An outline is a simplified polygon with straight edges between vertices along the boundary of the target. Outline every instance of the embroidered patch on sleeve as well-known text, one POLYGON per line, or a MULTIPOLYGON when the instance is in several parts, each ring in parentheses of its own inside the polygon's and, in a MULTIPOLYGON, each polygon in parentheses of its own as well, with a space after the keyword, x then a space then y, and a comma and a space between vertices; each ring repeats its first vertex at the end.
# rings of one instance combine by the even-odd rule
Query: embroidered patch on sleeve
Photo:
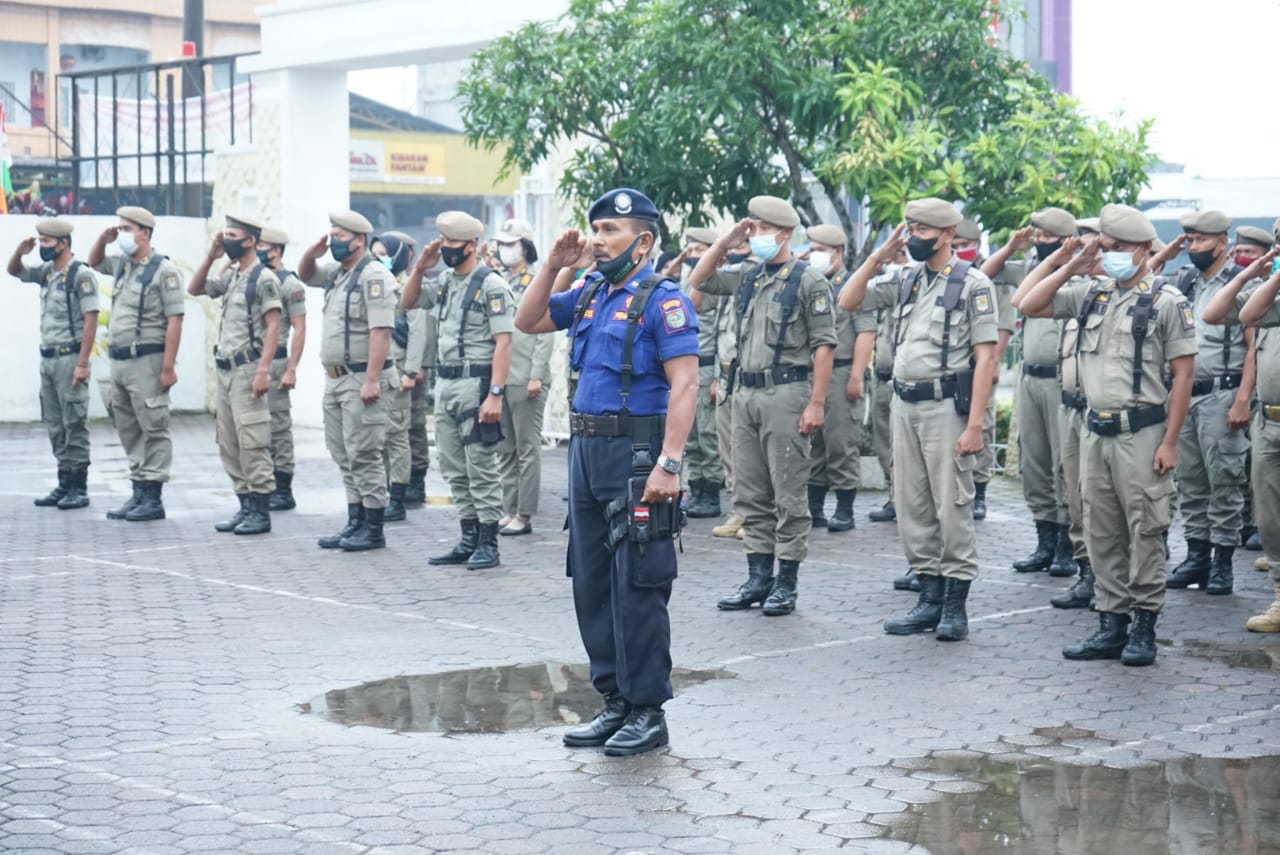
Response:
POLYGON ((972 297, 973 312, 977 315, 985 315, 993 313, 994 309, 993 302, 990 295, 986 290, 975 292, 972 297))
POLYGON ((496 316, 504 314, 506 310, 505 298, 500 294, 496 294, 489 297, 488 302, 488 311, 490 316, 496 316))
POLYGON ((1184 302, 1180 309, 1182 324, 1184 330, 1191 330, 1195 328, 1195 319, 1193 311, 1189 303, 1184 302))
POLYGON ((663 302, 661 306, 664 312, 681 306, 681 301, 678 299, 672 299, 663 302))
POLYGON ((86 277, 82 277, 79 284, 79 289, 82 295, 87 295, 92 294, 96 288, 96 281, 93 277, 90 276, 86 277))
POLYGON ((383 295, 384 291, 382 283, 379 281, 374 281, 369 284, 368 289, 368 297, 371 299, 380 299, 383 295))
POLYGON ((179 275, 175 272, 165 274, 162 280, 162 285, 165 290, 177 290, 181 284, 179 275))
POLYGON ((668 334, 674 333, 684 330, 688 324, 688 316, 683 306, 678 306, 675 308, 669 309, 663 312, 664 325, 668 334))
POLYGON ((291 294, 291 301, 299 303, 305 302, 305 290, 297 290, 291 294))
POLYGON ((831 311, 830 295, 824 292, 820 292, 814 295, 812 302, 812 315, 825 315, 831 311))

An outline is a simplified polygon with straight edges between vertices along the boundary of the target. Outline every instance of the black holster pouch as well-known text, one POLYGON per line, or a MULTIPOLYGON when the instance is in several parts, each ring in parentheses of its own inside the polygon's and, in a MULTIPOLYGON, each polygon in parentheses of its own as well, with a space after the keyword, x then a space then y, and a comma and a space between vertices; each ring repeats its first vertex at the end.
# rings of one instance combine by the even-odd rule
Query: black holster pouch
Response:
POLYGON ((973 397, 973 388, 975 373, 972 369, 965 369, 955 373, 954 377, 956 386, 953 402, 957 413, 962 416, 969 416, 973 397))
POLYGON ((409 330, 409 324, 407 316, 401 316, 396 319, 391 331, 391 336, 393 340, 399 347, 404 348, 408 346, 409 330))
POLYGON ((740 368, 739 360, 735 358, 730 363, 727 373, 724 378, 725 388, 724 393, 725 403, 727 403, 729 398, 732 396, 737 375, 740 368))
POLYGON ((468 434, 463 440, 463 445, 470 445, 476 443, 488 446, 501 442, 505 438, 505 434, 502 428, 501 421, 492 423, 480 423, 479 418, 479 408, 472 410, 468 410, 461 414, 459 422, 464 423, 469 419, 473 420, 472 428, 468 434))

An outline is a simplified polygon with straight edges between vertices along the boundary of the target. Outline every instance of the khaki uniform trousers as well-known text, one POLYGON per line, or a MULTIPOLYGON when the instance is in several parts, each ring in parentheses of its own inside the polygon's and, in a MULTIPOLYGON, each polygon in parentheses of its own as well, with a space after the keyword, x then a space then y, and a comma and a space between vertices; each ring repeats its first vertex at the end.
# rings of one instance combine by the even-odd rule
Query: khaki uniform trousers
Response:
POLYGON ((383 371, 380 377, 381 397, 377 402, 367 405, 361 400, 360 389, 365 377, 365 373, 351 373, 338 378, 327 377, 323 399, 324 429, 327 448, 342 474, 347 504, 360 504, 367 508, 385 508, 389 502, 383 453, 388 421, 386 402, 398 383, 398 375, 394 367, 383 371))
MULTIPOLYGON (((1251 476, 1255 511, 1255 523, 1258 527, 1265 555, 1280 556, 1280 421, 1266 419, 1260 407, 1253 420, 1252 433, 1253 448, 1251 476)), ((1273 562, 1270 571, 1273 580, 1280 582, 1280 562, 1273 562)))
MULTIPOLYGON (((411 448, 409 435, 412 403, 411 392, 401 392, 398 384, 386 399, 387 429, 383 455, 387 482, 401 485, 408 484, 410 478, 411 456, 411 448)), ((397 374, 403 377, 403 364, 396 364, 397 374)))
MULTIPOLYGON (((430 456, 427 423, 431 410, 428 397, 430 382, 416 385, 410 393, 410 412, 409 435, 411 465, 413 469, 425 470, 429 468, 430 456)), ((428 372, 428 382, 430 379, 430 372, 428 372)))
POLYGON ((909 566, 919 574, 938 575, 959 580, 974 580, 978 574, 978 558, 972 511, 975 469, 978 464, 977 455, 956 456, 955 445, 968 420, 957 413, 952 399, 906 403, 895 396, 891 409, 893 443, 894 497, 900 536, 909 566))
POLYGON ((41 359, 40 376, 41 380, 40 399, 42 417, 59 470, 78 469, 90 465, 90 437, 87 422, 89 402, 89 383, 73 384, 73 373, 78 357, 77 353, 41 359))
POLYGON ((1095 593, 1098 611, 1126 615, 1136 608, 1159 613, 1164 604, 1166 585, 1166 561, 1162 536, 1169 529, 1172 500, 1176 491, 1172 474, 1157 475, 1152 463, 1163 436, 1163 423, 1133 433, 1104 438, 1086 430, 1081 439, 1081 491, 1083 496, 1084 528, 1095 575, 1095 593))
POLYGON ((279 385, 288 365, 288 358, 273 359, 270 371, 270 386, 266 397, 270 416, 271 435, 270 452, 275 470, 292 475, 295 469, 295 456, 291 409, 291 391, 279 389, 279 385))
POLYGON ((474 378, 438 380, 435 419, 436 440, 442 475, 449 484, 460 519, 477 519, 482 523, 497 523, 502 515, 503 493, 497 443, 489 445, 470 441, 470 435, 476 422, 482 392, 489 388, 486 380, 474 378))
POLYGON ((529 399, 526 383, 507 388, 504 395, 502 420, 505 437, 499 447, 504 513, 532 516, 538 512, 541 481, 543 424, 547 398, 550 390, 545 384, 539 397, 529 399))
POLYGON ((1178 439, 1179 463, 1174 473, 1186 538, 1204 540, 1220 546, 1239 546, 1243 517, 1246 457, 1249 450, 1249 434, 1245 431, 1231 431, 1227 424, 1227 413, 1234 401, 1236 390, 1218 390, 1192 399, 1178 439))
POLYGON ((271 416, 267 396, 255 399, 252 393, 252 382, 258 364, 250 363, 226 370, 216 369, 217 388, 215 421, 217 443, 224 468, 231 480, 237 495, 257 494, 265 495, 275 491, 275 480, 271 454, 271 416))
POLYGON ((1078 561, 1089 561, 1088 543, 1085 538, 1083 500, 1081 492, 1081 438, 1085 431, 1083 412, 1059 403, 1059 424, 1060 456, 1063 490, 1067 509, 1069 533, 1073 551, 1073 558, 1078 561))
POLYGON ((874 452, 885 475, 887 489, 891 496, 893 491, 892 467, 893 463, 893 448, 890 413, 894 394, 891 380, 882 380, 875 378, 872 385, 871 398, 872 413, 871 418, 872 442, 874 452))
POLYGON ((996 461, 995 450, 996 383, 993 382, 992 387, 983 421, 982 432, 985 447, 976 456, 977 464, 974 470, 974 479, 976 483, 989 483, 992 477, 996 461))
POLYGON ((718 485, 725 479, 718 446, 718 430, 716 404, 709 396, 711 387, 717 378, 719 370, 717 365, 699 366, 699 376, 698 394, 693 424, 686 447, 685 472, 689 481, 708 481, 718 485))
POLYGON ((170 412, 169 393, 160 389, 160 378, 163 362, 163 353, 158 353, 125 360, 112 360, 112 419, 128 459, 130 480, 167 482, 172 462, 172 445, 170 433, 170 412))
POLYGON ((807 557, 808 537, 812 526, 807 504, 806 486, 810 469, 810 438, 799 433, 799 418, 809 399, 812 387, 806 381, 764 388, 737 387, 733 392, 734 512, 744 518, 743 539, 747 553, 775 555, 779 560, 803 561, 807 557))
POLYGON ((731 498, 735 493, 734 471, 734 407, 733 400, 729 393, 726 375, 720 373, 717 383, 717 396, 715 414, 715 425, 717 440, 717 450, 722 466, 725 490, 731 498))
POLYGON ((1018 397, 1018 438, 1020 474, 1025 501, 1035 521, 1062 524, 1067 522, 1062 480, 1060 430, 1061 388, 1056 378, 1022 375, 1018 397))
POLYGON ((847 399, 845 389, 852 371, 851 365, 833 368, 825 404, 824 428, 812 436, 811 451, 812 459, 808 484, 836 490, 858 490, 861 486, 861 448, 863 437, 863 421, 866 404, 865 398, 852 402, 847 399))

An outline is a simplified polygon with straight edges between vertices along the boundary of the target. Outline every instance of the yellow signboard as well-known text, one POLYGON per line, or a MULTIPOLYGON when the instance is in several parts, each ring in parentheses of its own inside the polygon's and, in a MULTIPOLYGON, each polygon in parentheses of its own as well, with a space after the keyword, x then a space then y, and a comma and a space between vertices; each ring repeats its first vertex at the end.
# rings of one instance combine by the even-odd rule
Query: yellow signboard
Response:
POLYGON ((518 186, 518 175, 495 183, 501 165, 501 151, 490 152, 469 147, 462 135, 396 132, 351 131, 349 154, 351 191, 357 193, 408 193, 471 196, 508 195, 518 186))

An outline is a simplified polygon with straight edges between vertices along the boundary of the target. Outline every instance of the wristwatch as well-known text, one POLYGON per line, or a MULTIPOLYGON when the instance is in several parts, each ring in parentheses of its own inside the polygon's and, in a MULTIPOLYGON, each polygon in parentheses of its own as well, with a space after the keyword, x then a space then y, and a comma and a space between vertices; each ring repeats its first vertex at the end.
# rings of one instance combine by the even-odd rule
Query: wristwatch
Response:
POLYGON ((682 470, 682 460, 673 458, 664 454, 658 457, 657 461, 657 465, 669 474, 676 475, 682 470))
POLYGON ((495 384, 490 387, 489 394, 495 396, 501 397, 504 392, 504 386, 495 384))

